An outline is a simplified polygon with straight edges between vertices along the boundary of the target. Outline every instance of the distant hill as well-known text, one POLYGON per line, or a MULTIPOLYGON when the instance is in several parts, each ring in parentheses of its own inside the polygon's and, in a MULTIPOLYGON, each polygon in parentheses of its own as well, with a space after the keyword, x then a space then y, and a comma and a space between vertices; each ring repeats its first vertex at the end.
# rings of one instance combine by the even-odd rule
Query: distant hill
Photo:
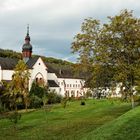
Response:
POLYGON ((5 57, 12 58, 21 59, 21 53, 10 50, 8 50, 0 49, 0 57, 2 57, 7 58, 5 57))
MULTIPOLYGON (((66 61, 61 59, 57 59, 52 57, 49 57, 41 56, 44 61, 49 68, 50 70, 50 72, 55 72, 59 77, 63 77, 67 78, 65 77, 74 78, 84 78, 85 76, 85 75, 81 70, 80 74, 79 72, 75 72, 74 67, 77 65, 71 62, 66 61)), ((22 59, 22 54, 18 52, 11 50, 0 49, 0 57, 9 58, 22 59)), ((40 55, 34 55, 31 57, 35 57, 40 55)))
MULTIPOLYGON (((5 57, 12 58, 21 59, 22 57, 21 53, 11 50, 0 49, 0 57, 5 57)), ((60 59, 52 58, 54 57, 50 57, 40 56, 42 57, 45 62, 57 64, 64 65, 72 65, 73 63, 60 59)), ((33 57, 38 56, 39 56, 41 55, 33 55, 33 57)))

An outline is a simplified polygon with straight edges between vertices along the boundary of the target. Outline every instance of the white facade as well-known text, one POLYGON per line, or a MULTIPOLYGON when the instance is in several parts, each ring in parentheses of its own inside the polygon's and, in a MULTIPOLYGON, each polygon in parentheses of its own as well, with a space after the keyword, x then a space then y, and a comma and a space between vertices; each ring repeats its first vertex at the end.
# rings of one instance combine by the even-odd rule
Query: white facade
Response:
MULTIPOLYGON (((30 89, 33 82, 35 80, 38 78, 39 80, 43 80, 47 85, 47 68, 46 66, 40 57, 39 57, 35 64, 34 64, 32 69, 29 70, 30 74, 29 86, 29 90, 30 89)), ((1 66, 0 69, 0 82, 3 80, 8 81, 12 80, 12 75, 14 74, 14 70, 5 70, 1 69, 1 66)))
POLYGON ((82 79, 66 78, 61 78, 57 77, 55 73, 48 73, 48 80, 54 80, 56 83, 57 85, 58 83, 59 87, 50 87, 50 89, 57 91, 58 94, 60 94, 65 97, 65 96, 72 97, 70 96, 77 97, 83 96, 84 91, 84 87, 83 89, 85 81, 82 79))
POLYGON ((9 81, 12 80, 12 75, 14 74, 14 70, 3 70, 0 64, 0 82, 3 80, 9 81))
POLYGON ((47 76, 48 80, 54 80, 58 85, 58 79, 55 73, 47 73, 47 76))
POLYGON ((12 76, 14 73, 14 71, 12 70, 0 70, 1 74, 0 72, 1 77, 0 75, 1 78, 0 79, 3 80, 9 80, 7 81, 12 80, 12 76))
MULTIPOLYGON (((48 80, 52 80, 58 85, 58 79, 55 73, 48 73, 47 76, 48 80)), ((61 89, 59 86, 54 86, 52 84, 52 86, 48 88, 52 91, 54 90, 57 94, 62 94, 60 93, 61 89)))
POLYGON ((63 96, 74 97, 78 97, 83 96, 84 89, 83 91, 84 84, 84 80, 83 79, 79 79, 65 78, 58 78, 58 83, 60 87, 61 91, 60 89, 60 94, 63 96))
MULTIPOLYGON (((31 88, 32 84, 34 81, 43 80, 43 83, 44 81, 47 86, 49 80, 50 81, 54 81, 52 82, 56 84, 54 86, 52 85, 49 87, 51 91, 52 90, 56 90, 54 91, 63 96, 67 96, 72 97, 70 96, 77 97, 83 96, 84 89, 83 91, 84 84, 84 80, 80 79, 64 78, 58 78, 55 73, 48 73, 47 68, 40 56, 36 61, 34 65, 33 64, 32 69, 29 69, 30 75, 29 85, 29 89, 31 88)), ((4 80, 8 81, 12 80, 12 76, 14 72, 14 70, 4 70, 0 68, 0 81, 4 80)))
MULTIPOLYGON (((71 96, 75 97, 79 97, 84 95, 84 81, 83 79, 65 78, 60 78, 54 73, 48 73, 48 69, 41 58, 42 57, 40 57, 36 59, 34 63, 29 70, 30 74, 29 85, 29 89, 30 91, 33 82, 36 81, 42 81, 46 83, 44 84, 49 85, 49 86, 50 90, 55 90, 56 93, 63 95, 61 96, 66 96, 71 97, 71 96), (48 84, 50 83, 48 82, 53 83, 50 85, 48 84)), ((8 81, 12 80, 12 75, 14 74, 14 70, 2 69, 1 65, 0 67, 0 83, 3 80, 8 81)))
POLYGON ((47 85, 47 67, 46 66, 40 57, 39 57, 35 64, 34 64, 32 69, 30 69, 30 75, 31 73, 30 77, 31 75, 29 82, 29 89, 30 89, 33 82, 39 80, 43 80, 47 85))

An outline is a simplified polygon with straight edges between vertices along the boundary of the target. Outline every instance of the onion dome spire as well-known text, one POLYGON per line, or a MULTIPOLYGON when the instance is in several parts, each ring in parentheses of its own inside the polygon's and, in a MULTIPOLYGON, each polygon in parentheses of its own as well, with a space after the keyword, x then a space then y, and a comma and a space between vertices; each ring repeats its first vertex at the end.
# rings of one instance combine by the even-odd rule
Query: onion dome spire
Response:
POLYGON ((25 38, 25 42, 22 47, 22 54, 23 58, 25 61, 26 63, 29 59, 30 57, 31 59, 32 53, 32 45, 30 43, 29 28, 29 23, 27 26, 27 33, 25 38))

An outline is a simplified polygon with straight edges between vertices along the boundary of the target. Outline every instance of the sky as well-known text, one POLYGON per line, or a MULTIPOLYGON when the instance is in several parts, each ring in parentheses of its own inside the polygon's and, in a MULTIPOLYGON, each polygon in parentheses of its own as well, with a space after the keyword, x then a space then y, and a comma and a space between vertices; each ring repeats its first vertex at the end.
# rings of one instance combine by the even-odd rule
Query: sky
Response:
POLYGON ((26 33, 27 24, 31 25, 30 26, 30 31, 31 43, 33 47, 33 54, 43 55, 49 57, 59 58, 65 60, 76 62, 77 54, 71 54, 71 44, 75 35, 80 32, 80 28, 82 23, 86 18, 91 17, 100 20, 102 23, 107 22, 107 16, 113 16, 119 14, 120 10, 124 9, 133 10, 134 16, 140 17, 140 0, 0 0, 0 48, 7 49, 11 49, 20 52, 22 51, 22 47, 26 33))

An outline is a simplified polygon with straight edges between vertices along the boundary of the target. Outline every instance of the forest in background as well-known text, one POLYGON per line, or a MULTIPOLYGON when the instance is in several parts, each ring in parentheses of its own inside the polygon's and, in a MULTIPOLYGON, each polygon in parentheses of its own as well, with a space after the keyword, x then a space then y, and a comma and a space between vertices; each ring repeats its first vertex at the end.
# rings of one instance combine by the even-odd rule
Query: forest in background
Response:
MULTIPOLYGON (((43 60, 54 72, 59 73, 61 69, 62 74, 64 74, 66 76, 73 78, 84 78, 85 76, 85 74, 81 71, 78 70, 80 69, 77 69, 79 65, 80 64, 75 63, 75 64, 71 62, 64 60, 51 57, 40 56, 43 60)), ((20 59, 18 60, 22 59, 22 54, 20 52, 12 51, 14 50, 2 49, 0 47, 0 57, 6 58, 9 57, 7 58, 20 59)), ((33 54, 32 57, 35 57, 40 55, 37 55, 33 54)))

